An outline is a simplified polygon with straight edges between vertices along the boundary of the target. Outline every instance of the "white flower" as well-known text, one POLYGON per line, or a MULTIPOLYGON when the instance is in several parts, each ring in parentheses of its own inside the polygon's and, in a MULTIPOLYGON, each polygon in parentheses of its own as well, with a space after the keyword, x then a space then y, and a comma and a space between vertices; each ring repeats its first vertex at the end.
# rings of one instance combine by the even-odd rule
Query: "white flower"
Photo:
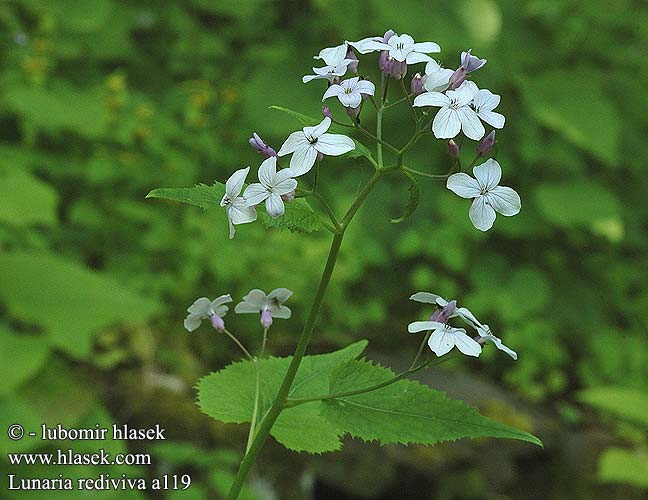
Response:
POLYGON ((313 75, 306 75, 301 78, 304 84, 316 79, 327 79, 330 83, 334 81, 335 77, 340 77, 345 75, 349 65, 357 61, 350 59, 344 59, 334 64, 328 64, 324 67, 318 68, 313 67, 312 69, 315 74, 313 75))
POLYGON ((295 177, 306 174, 313 166, 316 160, 318 152, 324 155, 333 156, 338 156, 355 149, 355 144, 352 139, 344 135, 325 133, 331 127, 331 119, 326 116, 319 125, 310 127, 304 127, 302 131, 293 132, 285 141, 278 152, 278 156, 282 156, 293 153, 290 162, 290 167, 295 177))
POLYGON ((312 57, 315 59, 323 60, 327 65, 334 66, 339 64, 345 59, 348 52, 348 47, 346 42, 342 44, 334 47, 326 48, 322 49, 317 56, 312 57))
POLYGON ((431 58, 425 54, 430 53, 437 53, 441 51, 440 45, 432 42, 415 43, 413 38, 406 33, 401 35, 394 35, 389 38, 385 44, 389 46, 385 50, 389 51, 388 55, 397 61, 401 62, 405 61, 408 64, 412 64, 429 61, 431 58))
MULTIPOLYGON (((417 292, 410 297, 410 299, 421 303, 426 303, 436 305, 441 308, 445 308, 451 303, 439 295, 428 292, 417 292)), ((455 317, 459 317, 472 326, 477 324, 481 325, 471 311, 464 307, 457 308, 451 308, 450 315, 447 319, 455 317)), ((456 307, 456 300, 451 302, 455 302, 456 307)))
POLYGON ((416 97, 413 104, 418 107, 429 106, 436 106, 441 108, 435 116, 432 127, 435 137, 442 139, 454 138, 461 130, 469 139, 478 140, 483 137, 485 130, 477 114, 471 106, 474 97, 478 90, 474 82, 466 81, 456 90, 448 90, 445 94, 438 92, 426 92, 416 97))
POLYGON ((496 348, 504 352, 509 355, 512 359, 517 360, 519 355, 514 351, 502 343, 501 339, 493 335, 488 325, 484 324, 477 328, 478 333, 480 336, 480 343, 490 342, 494 344, 496 348))
POLYGON ((271 291, 267 296, 262 290, 256 289, 251 290, 243 299, 243 302, 236 305, 235 310, 236 314, 255 313, 259 313, 261 324, 267 329, 272 323, 272 318, 289 319, 291 316, 291 310, 283 304, 292 296, 293 292, 285 288, 279 288, 271 291))
POLYGON ((450 176, 447 181, 447 188, 463 198, 474 198, 472 205, 469 212, 469 216, 474 226, 481 231, 486 231, 492 227, 496 217, 496 211, 505 216, 512 216, 518 214, 521 208, 521 201, 519 195, 511 188, 498 185, 501 179, 501 168, 498 162, 493 159, 489 159, 484 163, 473 168, 474 179, 465 173, 457 173, 450 176))
POLYGON ((247 206, 243 197, 239 196, 251 167, 246 167, 235 171, 226 182, 225 189, 225 193, 220 203, 220 207, 226 207, 226 213, 229 224, 229 238, 232 239, 235 234, 235 229, 234 225, 252 222, 256 220, 257 216, 255 208, 247 206))
POLYGON ((447 353, 455 346, 464 354, 471 356, 478 357, 481 352, 481 345, 467 334, 464 328, 456 328, 444 323, 433 321, 418 321, 408 324, 408 332, 415 333, 422 331, 433 330, 427 343, 431 350, 439 357, 447 353))
POLYGON ((442 92, 448 89, 450 78, 454 72, 453 70, 447 68, 443 68, 438 62, 433 59, 426 64, 425 70, 426 80, 425 78, 424 88, 429 92, 442 92))
POLYGON ((251 207, 259 204, 265 200, 265 206, 268 213, 271 217, 278 217, 284 214, 284 204, 281 196, 292 192, 297 186, 297 181, 293 179, 294 175, 291 169, 283 169, 277 172, 276 167, 277 158, 273 156, 263 161, 258 172, 258 177, 261 183, 255 183, 248 186, 243 195, 247 206, 251 207))
POLYGON ((184 321, 184 327, 190 332, 196 330, 204 319, 209 319, 216 330, 224 330, 224 323, 221 317, 225 316, 229 308, 226 303, 232 302, 232 297, 228 294, 219 297, 212 301, 205 297, 198 298, 187 310, 189 314, 184 321))
POLYGON ((338 84, 334 84, 329 86, 322 99, 323 101, 328 98, 336 96, 345 107, 357 108, 361 104, 363 95, 374 95, 375 87, 373 83, 367 80, 362 80, 358 77, 354 77, 349 79, 344 80, 338 84))
POLYGON ((346 43, 355 49, 361 54, 366 54, 376 51, 387 50, 392 48, 382 41, 384 37, 380 36, 374 36, 372 37, 368 37, 355 42, 346 41, 346 43))
POLYGON ((493 93, 486 89, 481 89, 474 95, 473 102, 473 106, 477 115, 485 122, 496 128, 501 129, 505 123, 505 118, 502 114, 492 111, 500 104, 500 96, 493 93))

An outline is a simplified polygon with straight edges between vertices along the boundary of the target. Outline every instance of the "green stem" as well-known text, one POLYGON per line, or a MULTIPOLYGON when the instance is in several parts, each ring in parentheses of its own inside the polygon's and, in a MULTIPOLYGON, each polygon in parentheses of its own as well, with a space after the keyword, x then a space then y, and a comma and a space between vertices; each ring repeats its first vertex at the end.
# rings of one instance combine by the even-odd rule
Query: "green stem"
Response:
POLYGON ((418 362, 422 354, 424 348, 428 341, 431 334, 431 332, 428 332, 423 338, 423 339, 415 356, 415 357, 410 366, 409 369, 412 369, 418 362))
POLYGON ((413 174, 432 179, 447 179, 449 176, 451 172, 447 174, 430 174, 423 172, 404 166, 402 168, 406 171, 413 174))
POLYGON ((260 391, 260 361, 264 356, 266 348, 268 328, 264 327, 262 343, 259 356, 252 360, 255 364, 256 379, 255 392, 255 396, 251 421, 246 448, 246 453, 248 452, 255 434, 255 428, 257 423, 260 391))
MULTIPOLYGON (((382 154, 382 146, 383 146, 395 153, 398 154, 399 152, 398 148, 387 142, 382 140, 381 138, 371 133, 365 129, 358 125, 356 125, 356 129, 368 137, 375 141, 380 149, 382 154)), ((379 112, 377 119, 378 124, 377 127, 377 134, 379 128, 382 129, 382 112, 379 112)))
POLYGON ((414 121, 417 126, 418 131, 419 119, 416 112, 414 108, 408 92, 405 86, 403 79, 400 79, 399 82, 400 82, 400 86, 404 95, 407 100, 410 109, 413 116, 414 121))
POLYGON ((339 222, 335 214, 330 206, 324 197, 318 192, 317 191, 307 192, 318 200, 322 207, 329 217, 332 223, 334 228, 339 228, 339 222))
POLYGON ((377 182, 379 181, 383 174, 384 168, 377 170, 365 186, 347 212, 340 223, 343 233, 346 228, 362 204, 377 182))
POLYGON ((222 331, 231 338, 235 343, 242 351, 249 360, 253 360, 253 356, 250 353, 236 337, 230 332, 226 329, 222 331))

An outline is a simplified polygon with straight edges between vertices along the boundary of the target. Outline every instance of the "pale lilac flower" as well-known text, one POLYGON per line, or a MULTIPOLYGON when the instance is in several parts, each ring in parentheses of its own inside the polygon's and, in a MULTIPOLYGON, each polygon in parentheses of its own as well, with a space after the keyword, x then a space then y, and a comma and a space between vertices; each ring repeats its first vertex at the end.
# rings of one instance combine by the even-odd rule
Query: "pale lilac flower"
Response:
POLYGON ((467 51, 462 52, 461 57, 461 65, 465 70, 468 73, 475 71, 483 67, 487 63, 487 59, 481 59, 471 54, 471 48, 467 51))
POLYGON ((445 93, 435 92, 426 92, 416 97, 413 104, 418 107, 431 106, 441 107, 433 121, 432 127, 435 137, 443 139, 455 138, 461 130, 469 139, 478 140, 483 137, 485 130, 476 112, 471 106, 474 97, 478 90, 474 83, 467 81, 456 90, 449 90, 445 93))
POLYGON ((346 107, 357 108, 362 102, 363 96, 374 95, 375 91, 375 87, 373 83, 367 80, 362 80, 358 77, 355 77, 341 81, 339 84, 334 84, 328 87, 323 96, 322 100, 335 96, 346 107))
POLYGON ((456 300, 448 301, 439 295, 428 292, 417 292, 410 297, 410 299, 421 303, 436 305, 437 309, 430 318, 430 321, 447 322, 448 319, 458 317, 471 325, 480 324, 471 311, 464 307, 456 307, 456 300), (443 312, 444 316, 434 315, 443 312))
POLYGON ((461 197, 474 199, 469 212, 470 219, 475 227, 482 231, 486 231, 492 227, 496 217, 496 211, 505 216, 515 216, 521 210, 521 201, 519 195, 511 188, 498 185, 501 179, 501 168, 498 162, 493 159, 489 159, 485 162, 473 168, 474 178, 465 173, 457 173, 450 176, 447 181, 447 188, 461 197))
POLYGON ((262 290, 256 289, 251 290, 243 299, 243 302, 236 305, 235 312, 239 314, 252 313, 256 313, 260 314, 260 320, 263 327, 268 329, 272 322, 272 318, 289 319, 291 316, 291 310, 283 304, 292 296, 293 292, 285 288, 279 288, 272 291, 267 295, 262 290))
POLYGON ((304 84, 316 79, 326 79, 331 83, 338 77, 345 76, 348 66, 354 63, 354 60, 350 59, 345 59, 335 64, 330 64, 320 68, 312 68, 314 75, 305 75, 302 79, 304 84))
POLYGON ((479 143, 477 147, 477 151, 480 156, 484 156, 488 154, 494 145, 495 141, 495 130, 492 130, 489 134, 484 137, 479 143))
POLYGON ((300 131, 291 133, 279 150, 278 155, 283 156, 292 153, 290 165, 294 177, 303 175, 310 171, 314 164, 319 153, 323 155, 334 156, 338 156, 355 149, 355 144, 352 139, 344 135, 326 133, 332 123, 330 117, 325 117, 318 126, 305 127, 300 131))
POLYGON ((433 42, 428 42, 416 43, 410 35, 406 34, 399 35, 395 34, 386 40, 386 44, 389 46, 388 51, 388 55, 397 61, 412 64, 429 61, 431 58, 426 54, 431 53, 437 53, 441 51, 440 46, 433 42))
POLYGON ((494 94, 490 91, 486 89, 481 89, 476 92, 473 99, 473 106, 478 117, 485 122, 496 128, 500 129, 504 127, 505 121, 505 117, 501 114, 493 111, 499 104, 501 99, 499 95, 494 94))
POLYGON ((232 302, 232 297, 228 294, 219 297, 212 302, 207 297, 202 297, 198 299, 187 309, 188 315, 184 321, 184 327, 190 332, 196 330, 205 319, 209 319, 213 327, 218 331, 224 331, 225 327, 223 319, 229 309, 226 303, 232 302))
POLYGON ((420 73, 416 73, 412 78, 410 87, 411 93, 415 96, 417 96, 424 92, 424 78, 420 73))
POLYGON ((235 225, 252 222, 256 220, 257 216, 255 208, 246 205, 245 199, 240 194, 250 169, 249 167, 235 171, 226 182, 225 189, 225 193, 220 203, 220 207, 226 207, 226 213, 229 225, 229 238, 232 239, 235 234, 235 225))
POLYGON ((249 144, 263 156, 266 158, 277 155, 276 151, 262 140, 262 138, 255 132, 249 140, 249 144))
POLYGON ((482 349, 480 344, 466 334, 466 330, 462 328, 457 328, 444 323, 433 321, 418 321, 408 324, 408 332, 415 333, 422 331, 432 331, 428 341, 428 345, 433 352, 439 357, 446 354, 456 346, 463 354, 476 357, 480 355, 482 349))
POLYGON ((267 212, 272 217, 278 217, 284 214, 285 208, 282 196, 292 192, 297 186, 297 181, 293 179, 294 175, 291 169, 282 169, 277 172, 276 167, 277 157, 273 156, 265 160, 259 168, 258 177, 260 182, 249 185, 243 195, 247 206, 252 207, 257 205, 264 201, 267 212))

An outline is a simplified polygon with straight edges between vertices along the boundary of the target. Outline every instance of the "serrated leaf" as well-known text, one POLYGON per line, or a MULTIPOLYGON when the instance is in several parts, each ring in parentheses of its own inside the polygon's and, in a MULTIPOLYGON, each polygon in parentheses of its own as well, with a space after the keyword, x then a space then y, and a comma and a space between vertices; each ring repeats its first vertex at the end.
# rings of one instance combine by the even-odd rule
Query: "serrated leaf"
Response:
POLYGON ((90 354, 94 332, 102 328, 114 325, 143 322, 159 310, 159 304, 123 286, 110 277, 85 268, 76 263, 48 254, 15 252, 11 253, 0 253, 0 268, 2 272, 0 283, 0 300, 4 305, 9 317, 28 324, 41 326, 46 334, 46 342, 75 356, 85 357, 90 354))
POLYGON ((417 180, 414 176, 404 170, 403 173, 410 181, 410 185, 408 189, 410 194, 407 204, 406 204, 404 213, 400 217, 392 219, 391 220, 392 223, 400 223, 409 218, 417 208, 419 204, 420 198, 420 194, 417 180))
POLYGON ((321 220, 319 216, 305 199, 298 198, 290 202, 285 203, 285 212, 283 216, 275 218, 270 217, 264 210, 260 215, 260 219, 268 228, 287 229, 294 232, 312 232, 320 230, 322 225, 321 220))
MULTIPOLYGON (((404 379, 386 387, 367 393, 328 400, 322 403, 324 416, 337 427, 352 436, 368 441, 378 440, 381 444, 394 443, 409 443, 430 444, 462 438, 493 437, 523 440, 542 446, 541 441, 531 434, 494 421, 479 414, 475 408, 470 407, 461 401, 449 399, 444 393, 434 390, 417 382, 404 379)), ((330 389, 331 393, 341 393, 367 388, 385 381, 395 376, 391 370, 363 360, 351 360, 332 377, 330 389)))
MULTIPOLYGON (((198 392, 198 405, 203 412, 215 419, 228 423, 244 423, 250 421, 253 410, 256 380, 255 363, 250 361, 241 361, 232 364, 220 371, 209 375, 200 380, 197 386, 198 392)), ((273 426, 271 433, 277 440, 289 449, 314 453, 320 453, 339 449, 341 445, 338 429, 319 414, 320 402, 314 402, 297 406, 284 411, 273 426)), ((344 363, 360 355, 367 345, 367 341, 360 341, 341 350, 321 355, 306 356, 302 362, 290 392, 290 397, 309 397, 328 393, 329 374, 341 363, 344 363)), ((291 357, 278 358, 272 357, 259 361, 261 386, 260 415, 264 414, 269 408, 279 388, 290 363, 291 357)))
MULTIPOLYGON (((291 116, 305 126, 314 126, 318 124, 322 121, 322 118, 314 118, 309 116, 287 108, 273 105, 269 108, 283 112, 291 116)), ((364 156, 373 160, 372 155, 370 150, 360 142, 354 138, 350 138, 355 142, 355 149, 340 156, 351 158, 355 158, 364 156)), ((338 125, 333 124, 330 129, 333 132, 347 135, 344 129, 338 125)))
POLYGON ((587 404, 601 411, 612 414, 622 419, 630 421, 648 428, 648 395, 641 391, 634 389, 622 387, 593 387, 580 392, 577 398, 582 402, 587 404))
POLYGON ((189 188, 160 188, 152 190, 147 194, 146 198, 156 198, 169 200, 188 204, 200 207, 206 210, 211 208, 220 206, 220 202, 225 192, 225 185, 219 182, 215 182, 211 187, 202 183, 189 188))

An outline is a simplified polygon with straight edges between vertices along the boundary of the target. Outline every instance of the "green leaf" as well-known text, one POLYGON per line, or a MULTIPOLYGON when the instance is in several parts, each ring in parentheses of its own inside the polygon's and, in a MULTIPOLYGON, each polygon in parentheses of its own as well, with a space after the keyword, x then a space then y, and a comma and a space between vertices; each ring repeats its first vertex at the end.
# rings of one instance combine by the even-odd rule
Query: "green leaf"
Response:
POLYGON ((47 358, 49 351, 48 345, 36 336, 16 335, 0 324, 0 344, 2 348, 2 354, 5 362, 0 365, 0 379, 2 383, 0 387, 0 398, 10 394, 22 384, 33 377, 43 365, 47 358))
POLYGON ((15 166, 0 170, 0 221, 19 227, 26 227, 34 224, 53 225, 57 222, 57 214, 58 194, 51 186, 32 175, 15 166))
MULTIPOLYGON (((198 384, 198 405, 203 412, 215 419, 228 423, 241 423, 250 422, 253 409, 256 381, 255 363, 250 361, 241 361, 232 364, 220 371, 209 375, 200 380, 198 384)), ((319 414, 320 402, 314 402, 297 406, 284 411, 273 426, 271 433, 277 440, 289 449, 317 453, 336 450, 341 447, 338 429, 319 414)), ((359 341, 341 350, 322 355, 306 356, 302 362, 290 392, 290 397, 309 397, 327 393, 331 371, 341 364, 360 355, 367 345, 367 341, 359 341)), ((261 386, 260 415, 264 414, 269 408, 279 388, 290 363, 292 357, 278 358, 272 357, 259 361, 261 386)))
POLYGON ((169 200, 188 204, 200 207, 206 210, 211 208, 220 206, 220 202, 225 192, 225 185, 219 182, 215 182, 211 187, 204 184, 199 184, 189 188, 160 188, 152 190, 147 194, 146 198, 156 198, 169 200))
MULTIPOLYGON (((323 402, 323 415, 337 427, 353 436, 367 441, 378 440, 381 444, 394 443, 405 443, 434 444, 438 442, 462 438, 493 437, 523 440, 542 446, 538 438, 528 433, 488 419, 461 401, 449 399, 445 394, 414 381, 402 380, 378 390, 353 396, 345 396, 323 402)), ((364 360, 352 360, 334 374, 330 387, 331 393, 341 393, 367 388, 385 381, 395 376, 392 371, 364 360)))
POLYGON ((587 180, 580 180, 561 184, 547 184, 539 186, 534 193, 536 205, 544 217, 549 221, 561 227, 570 228, 581 226, 596 228, 602 221, 617 220, 621 223, 620 217, 621 209, 617 197, 604 186, 587 180))
POLYGON ((580 392, 578 398, 580 401, 604 412, 610 413, 622 419, 644 426, 648 427, 648 395, 643 392, 633 389, 622 387, 598 387, 590 388, 580 392))
POLYGON ((409 188, 410 196, 405 208, 404 214, 397 218, 391 219, 391 223, 400 223, 409 218, 413 213, 419 205, 420 195, 417 179, 412 175, 404 170, 403 173, 410 180, 410 184, 409 188))
POLYGON ((561 134, 573 143, 613 166, 620 161, 621 121, 611 98, 604 93, 601 86, 604 77, 600 73, 588 68, 571 66, 567 69, 553 69, 541 74, 535 74, 531 77, 524 78, 520 87, 526 105, 534 117, 546 126, 561 134), (566 82, 578 82, 574 84, 566 84, 566 82))
POLYGON ((260 219, 267 228, 287 229, 294 232, 311 232, 320 230, 322 226, 321 220, 319 216, 305 199, 298 198, 290 202, 285 203, 285 212, 283 216, 275 218, 271 217, 264 210, 260 215, 260 219))
MULTIPOLYGON (((281 111, 291 116, 305 126, 314 126, 320 123, 323 119, 319 118, 313 118, 309 116, 281 106, 270 106, 270 109, 281 111)), ((355 149, 341 156, 350 158, 365 157, 373 159, 371 152, 367 147, 354 138, 352 138, 355 144, 355 149)), ((343 127, 333 124, 330 130, 337 133, 347 135, 343 127)))
POLYGON ((9 316, 17 320, 42 327, 45 331, 50 344, 78 357, 85 357, 90 354, 93 335, 99 329, 118 324, 144 322, 160 309, 156 301, 141 296, 107 277, 76 264, 48 254, 15 252, 11 253, 0 253, 0 268, 2 272, 0 283, 0 299, 4 304, 9 316))
POLYGON ((598 477, 601 482, 610 483, 621 483, 643 488, 648 488, 648 455, 645 451, 624 449, 620 448, 610 448, 603 451, 599 458, 598 467, 598 477))

